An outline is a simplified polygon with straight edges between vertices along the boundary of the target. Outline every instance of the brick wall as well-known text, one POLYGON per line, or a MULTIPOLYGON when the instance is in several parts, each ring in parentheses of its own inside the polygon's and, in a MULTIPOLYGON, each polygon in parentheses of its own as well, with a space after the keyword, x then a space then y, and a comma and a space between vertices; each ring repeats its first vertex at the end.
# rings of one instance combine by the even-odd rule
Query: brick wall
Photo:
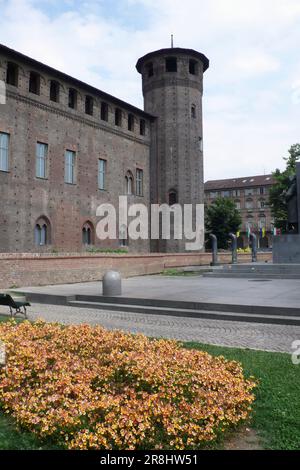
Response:
MULTIPOLYGON (((0 290, 6 288, 55 284, 84 282, 100 280, 105 272, 110 269, 119 270, 124 277, 159 273, 167 268, 203 265, 208 265, 211 260, 211 253, 170 254, 124 255, 66 254, 52 255, 24 253, 26 254, 0 254, 0 290)), ((231 259, 231 253, 220 253, 219 258, 222 263, 229 263, 231 259)), ((272 253, 262 253, 258 255, 258 261, 271 260, 272 253)), ((241 254, 238 262, 251 262, 251 255, 241 254)))

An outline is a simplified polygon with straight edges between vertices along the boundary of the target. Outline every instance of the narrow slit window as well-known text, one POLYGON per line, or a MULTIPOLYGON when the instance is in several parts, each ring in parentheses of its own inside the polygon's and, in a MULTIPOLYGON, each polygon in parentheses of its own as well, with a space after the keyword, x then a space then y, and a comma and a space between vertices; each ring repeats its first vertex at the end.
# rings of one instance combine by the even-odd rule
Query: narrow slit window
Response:
POLYGON ((108 119, 108 104, 106 102, 102 102, 101 105, 101 120, 106 121, 107 123, 108 119))
POLYGON ((29 85, 29 92, 38 95, 40 95, 40 76, 38 73, 34 72, 30 72, 29 85))
POLYGON ((59 83, 54 80, 51 80, 50 85, 50 100, 54 102, 59 102, 59 83))
POLYGON ((73 109, 77 109, 77 100, 78 95, 77 90, 73 89, 74 88, 69 88, 68 104, 69 108, 73 109))
POLYGON ((140 122, 140 135, 144 136, 146 132, 146 125, 145 120, 141 119, 140 122))
POLYGON ((93 115, 94 101, 92 97, 90 96, 86 96, 85 105, 85 113, 92 116, 93 115))
POLYGON ((134 116, 131 114, 129 114, 128 117, 128 130, 133 132, 134 130, 134 116))
POLYGON ((121 127, 122 123, 122 113, 121 109, 117 108, 115 110, 115 125, 121 127))
POLYGON ((198 66, 197 61, 193 60, 190 60, 189 63, 189 73, 193 75, 197 75, 198 73, 198 66))
POLYGON ((7 66, 7 70, 6 83, 10 85, 12 85, 16 87, 18 86, 18 71, 19 73, 18 65, 11 62, 8 62, 7 66))

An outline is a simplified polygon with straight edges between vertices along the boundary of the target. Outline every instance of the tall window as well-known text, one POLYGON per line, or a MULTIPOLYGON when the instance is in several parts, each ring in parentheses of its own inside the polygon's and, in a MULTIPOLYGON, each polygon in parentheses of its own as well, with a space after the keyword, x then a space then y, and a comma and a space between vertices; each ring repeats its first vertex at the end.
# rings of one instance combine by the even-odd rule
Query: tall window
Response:
POLYGON ((65 153, 65 182, 67 183, 74 184, 75 182, 75 160, 76 156, 75 152, 68 150, 65 153))
POLYGON ((0 132, 0 170, 3 171, 8 171, 9 169, 9 138, 10 138, 9 134, 0 132))
POLYGON ((191 116, 194 120, 196 117, 196 107, 197 106, 193 105, 191 107, 191 116))
POLYGON ((93 227, 91 223, 90 222, 86 222, 83 227, 82 230, 82 244, 85 245, 92 245, 93 243, 93 227))
POLYGON ((42 246, 50 244, 50 222, 45 217, 41 217, 36 223, 34 231, 35 245, 40 246, 42 246))
POLYGON ((48 145, 43 143, 38 142, 36 146, 36 177, 42 178, 46 178, 47 174, 47 163, 48 145))
POLYGON ((134 131, 134 115, 132 114, 128 114, 128 130, 130 131, 134 131))
POLYGON ((136 195, 139 196, 143 196, 143 170, 139 169, 137 169, 136 172, 136 195))
POLYGON ((68 104, 69 108, 74 109, 78 108, 77 107, 77 96, 78 94, 76 89, 70 88, 69 89, 68 104))
POLYGON ((100 159, 98 161, 98 188, 102 190, 106 189, 105 188, 106 170, 106 160, 100 159))
POLYGON ((122 124, 122 113, 121 109, 117 108, 115 110, 115 125, 117 126, 121 126, 122 124))
POLYGON ((54 102, 59 102, 59 84, 57 81, 53 80, 51 80, 50 85, 50 100, 54 102))
POLYGON ((254 200, 249 199, 247 200, 246 201, 246 205, 245 203, 246 209, 253 209, 254 206, 253 201, 254 200))
POLYGON ((38 95, 40 95, 40 76, 38 73, 34 72, 30 72, 29 85, 29 92, 38 95))
POLYGON ((93 97, 89 96, 86 96, 85 103, 85 113, 89 115, 93 115, 93 111, 94 103, 93 97))
POLYGON ((18 86, 18 65, 8 61, 7 68, 6 83, 10 85, 12 85, 16 87, 18 86))
POLYGON ((108 121, 108 104, 105 102, 101 102, 101 120, 106 121, 108 121))
POLYGON ((133 176, 131 172, 129 171, 128 171, 125 177, 126 186, 125 189, 127 195, 132 195, 133 193, 133 176))
POLYGON ((198 73, 198 66, 197 61, 193 60, 189 60, 189 73, 195 75, 199 74, 198 73))
POLYGON ((146 124, 144 119, 141 119, 140 122, 140 135, 144 136, 146 132, 146 124))

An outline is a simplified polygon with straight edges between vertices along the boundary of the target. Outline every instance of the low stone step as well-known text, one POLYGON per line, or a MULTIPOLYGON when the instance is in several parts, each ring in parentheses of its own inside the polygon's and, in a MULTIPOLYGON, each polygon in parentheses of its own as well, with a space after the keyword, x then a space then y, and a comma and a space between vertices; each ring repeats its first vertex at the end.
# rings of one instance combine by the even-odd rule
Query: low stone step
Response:
POLYGON ((197 310, 178 308, 156 307, 143 305, 115 303, 94 302, 80 301, 69 301, 67 305, 76 307, 85 308, 114 311, 119 312, 119 311, 144 314, 175 316, 219 320, 236 321, 262 323, 273 324, 295 325, 300 326, 300 316, 261 314, 213 311, 205 310, 197 310))
POLYGON ((281 280, 288 279, 300 279, 300 274, 295 274, 283 273, 277 274, 269 273, 247 272, 215 272, 211 273, 204 273, 202 277, 217 278, 232 278, 255 279, 283 279, 281 280))

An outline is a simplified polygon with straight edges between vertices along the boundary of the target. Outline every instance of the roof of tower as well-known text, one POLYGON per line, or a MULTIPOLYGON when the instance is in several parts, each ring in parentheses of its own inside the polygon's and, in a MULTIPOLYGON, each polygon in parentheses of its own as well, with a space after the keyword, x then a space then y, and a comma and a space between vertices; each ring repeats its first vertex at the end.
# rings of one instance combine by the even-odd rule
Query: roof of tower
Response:
POLYGON ((204 73, 209 67, 209 59, 203 54, 197 51, 192 49, 187 49, 181 48, 175 47, 177 48, 166 48, 151 52, 138 59, 136 66, 137 69, 140 74, 142 65, 145 61, 147 61, 156 56, 170 54, 170 55, 183 54, 195 57, 196 58, 202 62, 204 67, 204 73))

